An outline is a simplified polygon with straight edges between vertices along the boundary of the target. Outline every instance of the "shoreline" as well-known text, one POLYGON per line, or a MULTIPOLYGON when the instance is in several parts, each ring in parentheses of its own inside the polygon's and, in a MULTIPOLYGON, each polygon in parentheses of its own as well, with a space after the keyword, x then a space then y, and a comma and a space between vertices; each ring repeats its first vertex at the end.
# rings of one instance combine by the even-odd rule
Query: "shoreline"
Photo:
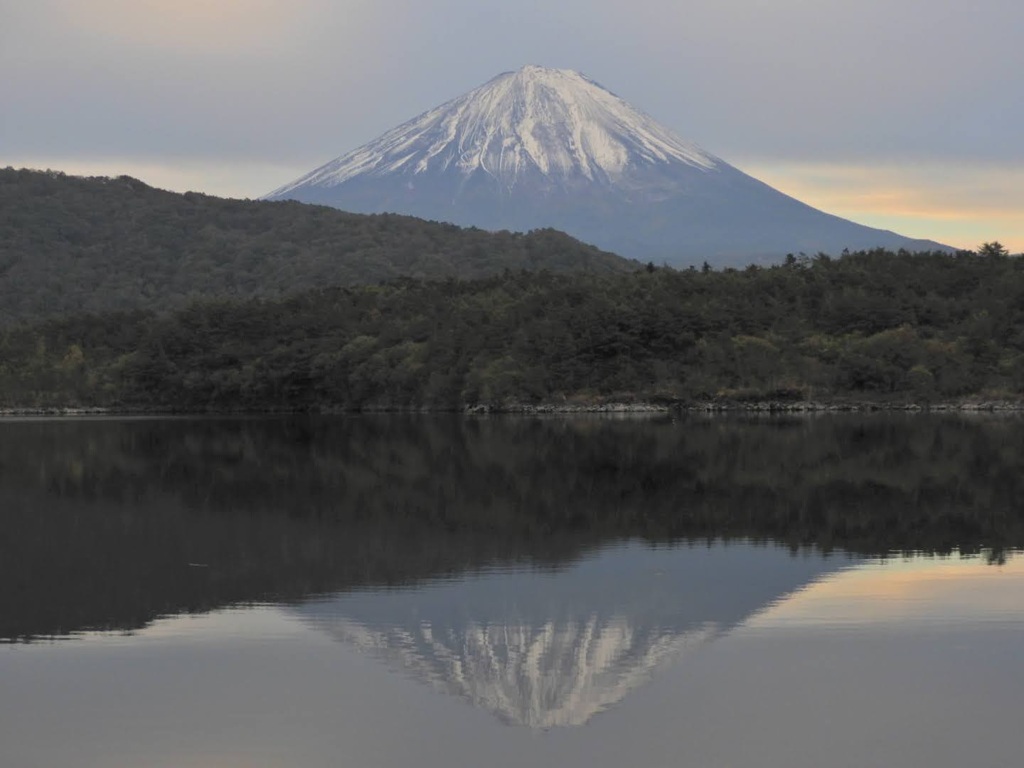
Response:
POLYGON ((466 416, 497 415, 652 414, 684 413, 691 414, 770 414, 885 413, 1024 413, 1024 400, 971 399, 935 403, 856 401, 753 401, 717 400, 682 402, 629 402, 617 401, 586 403, 480 403, 454 408, 441 408, 398 406, 376 406, 357 409, 327 408, 297 409, 242 409, 216 408, 199 410, 164 407, 88 407, 77 406, 47 407, 0 407, 0 418, 45 417, 163 416, 169 417, 232 416, 280 416, 306 414, 323 415, 390 414, 458 414, 466 416))

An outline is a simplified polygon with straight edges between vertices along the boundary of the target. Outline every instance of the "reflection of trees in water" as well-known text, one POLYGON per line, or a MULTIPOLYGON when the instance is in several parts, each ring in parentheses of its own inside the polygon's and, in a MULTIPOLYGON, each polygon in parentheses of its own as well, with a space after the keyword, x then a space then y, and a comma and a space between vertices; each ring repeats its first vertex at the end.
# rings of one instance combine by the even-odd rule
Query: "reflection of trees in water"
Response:
POLYGON ((9 422, 0 424, 0 491, 5 531, 0 561, 5 610, 0 636, 68 631, 87 626, 132 627, 166 611, 195 610, 271 596, 289 598, 356 585, 395 584, 513 559, 562 563, 592 546, 622 537, 643 537, 654 541, 748 538, 867 553, 1001 549, 1022 545, 1024 533, 1019 506, 1024 436, 1017 419, 862 416, 751 420, 734 419, 641 420, 411 417, 9 422))

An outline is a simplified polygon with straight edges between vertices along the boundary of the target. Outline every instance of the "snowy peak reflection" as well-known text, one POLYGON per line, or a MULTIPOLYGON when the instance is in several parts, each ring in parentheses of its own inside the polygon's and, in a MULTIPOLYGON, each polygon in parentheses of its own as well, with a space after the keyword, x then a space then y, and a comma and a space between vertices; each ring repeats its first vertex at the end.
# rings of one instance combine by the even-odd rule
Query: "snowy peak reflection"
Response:
POLYGON ((552 621, 538 627, 530 624, 470 625, 460 630, 449 627, 436 628, 425 622, 411 629, 374 629, 343 621, 331 630, 332 636, 363 649, 371 650, 439 690, 458 695, 508 723, 542 729, 558 726, 580 725, 648 679, 661 663, 718 632, 711 626, 676 635, 668 631, 636 631, 623 616, 602 623, 596 615, 585 621, 552 621))
POLYGON ((304 619, 340 641, 369 653, 437 690, 457 695, 508 723, 541 729, 582 724, 650 679, 656 670, 720 635, 787 594, 846 564, 813 556, 792 557, 787 550, 743 545, 669 549, 632 545, 603 551, 559 571, 529 570, 484 573, 408 589, 351 593, 297 607, 304 619))

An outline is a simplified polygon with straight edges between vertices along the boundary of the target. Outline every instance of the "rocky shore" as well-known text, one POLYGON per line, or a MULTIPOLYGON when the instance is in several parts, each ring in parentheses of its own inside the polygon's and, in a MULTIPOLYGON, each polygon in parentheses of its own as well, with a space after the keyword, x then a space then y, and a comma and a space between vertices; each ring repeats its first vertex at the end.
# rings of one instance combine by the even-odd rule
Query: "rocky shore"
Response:
POLYGON ((309 411, 291 411, 275 409, 232 410, 226 409, 212 409, 201 411, 188 411, 170 408, 93 407, 0 407, 0 417, 45 417, 258 415, 283 414, 305 412, 332 414, 357 413, 461 413, 467 415, 508 414, 530 415, 559 414, 653 414, 677 412, 715 414, 738 413, 772 414, 870 412, 938 413, 1003 413, 1024 412, 1024 400, 965 399, 961 401, 932 403, 867 401, 755 401, 717 400, 682 402, 576 402, 471 404, 458 409, 398 406, 381 406, 360 411, 337 409, 313 409, 309 411))
POLYGON ((128 415, 141 412, 127 409, 115 409, 99 407, 1 407, 0 412, 0 417, 39 416, 60 416, 73 417, 107 415, 128 415))
POLYGON ((679 406, 682 410, 706 412, 762 412, 797 413, 830 412, 921 412, 925 413, 948 412, 1007 412, 1024 411, 1024 401, 996 400, 964 400, 966 401, 931 403, 902 402, 849 401, 835 402, 810 401, 782 402, 765 401, 747 402, 723 402, 715 401, 692 403, 679 406))
POLYGON ((579 403, 570 402, 533 404, 515 403, 470 405, 464 408, 464 413, 471 414, 504 413, 509 414, 637 413, 689 412, 694 413, 830 413, 853 412, 1024 412, 1024 400, 970 400, 934 403, 857 401, 760 401, 711 400, 705 401, 656 403, 647 402, 627 403, 623 402, 579 403))

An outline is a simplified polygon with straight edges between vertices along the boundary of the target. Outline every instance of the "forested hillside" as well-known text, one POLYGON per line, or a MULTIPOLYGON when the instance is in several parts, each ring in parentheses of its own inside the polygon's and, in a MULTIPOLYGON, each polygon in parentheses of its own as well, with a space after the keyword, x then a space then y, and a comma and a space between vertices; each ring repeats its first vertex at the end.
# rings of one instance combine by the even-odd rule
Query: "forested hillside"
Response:
POLYGON ((358 215, 301 203, 230 200, 193 193, 179 194, 158 190, 132 178, 78 178, 60 173, 0 168, 0 324, 79 312, 181 308, 194 299, 232 297, 279 297, 323 286, 378 282, 399 276, 470 279, 495 274, 506 268, 620 272, 633 270, 637 265, 548 229, 527 234, 493 233, 394 215, 358 215))
POLYGON ((562 275, 549 272, 513 272, 475 281, 405 279, 382 285, 321 289, 283 300, 199 302, 165 317, 146 312, 70 318, 0 334, 0 396, 6 406, 89 405, 191 409, 456 408, 469 404, 561 402, 571 400, 818 399, 852 398, 921 403, 977 396, 1019 400, 1024 392, 1024 260, 999 253, 913 254, 872 251, 831 258, 793 259, 785 265, 736 271, 645 269, 624 275, 562 275))

